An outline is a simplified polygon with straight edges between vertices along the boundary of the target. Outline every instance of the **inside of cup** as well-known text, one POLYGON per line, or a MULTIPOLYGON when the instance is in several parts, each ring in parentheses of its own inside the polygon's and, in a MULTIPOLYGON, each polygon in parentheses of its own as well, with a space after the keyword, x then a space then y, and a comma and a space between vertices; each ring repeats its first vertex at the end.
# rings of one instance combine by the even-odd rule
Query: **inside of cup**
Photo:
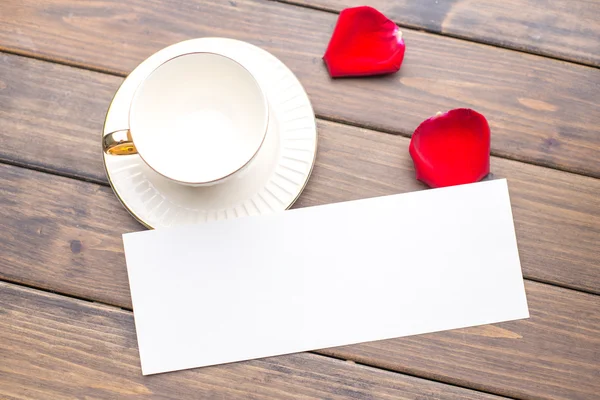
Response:
POLYGON ((233 174, 249 162, 257 152, 264 139, 268 122, 268 108, 266 99, 259 85, 250 72, 237 62, 227 57, 212 53, 191 53, 176 57, 162 64, 140 85, 134 96, 130 111, 130 128, 134 143, 140 155, 149 166, 168 178, 184 183, 197 184, 214 182, 233 174))

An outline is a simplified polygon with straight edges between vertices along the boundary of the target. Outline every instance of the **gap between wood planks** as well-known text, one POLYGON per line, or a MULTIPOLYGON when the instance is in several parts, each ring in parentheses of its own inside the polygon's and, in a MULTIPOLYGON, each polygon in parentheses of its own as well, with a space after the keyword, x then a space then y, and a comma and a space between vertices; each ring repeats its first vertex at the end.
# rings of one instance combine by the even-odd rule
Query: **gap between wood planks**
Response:
POLYGON ((24 50, 5 47, 0 44, 0 53, 4 53, 37 60, 61 65, 74 68, 111 75, 117 77, 126 77, 127 75, 115 70, 97 67, 89 64, 58 58, 24 50))
MULTIPOLYGON (((0 54, 3 53, 56 64, 78 69, 105 74, 125 79, 128 75, 118 71, 109 69, 96 67, 88 64, 42 55, 42 54, 7 48, 0 45, 0 54)), ((411 138, 412 132, 404 131, 394 131, 381 127, 377 127, 367 123, 357 123, 339 118, 335 118, 317 113, 315 113, 315 117, 321 120, 375 131, 387 134, 397 135, 402 137, 411 138)), ((491 156, 518 162, 525 164, 539 166, 546 168, 558 170, 577 175, 589 177, 598 179, 595 176, 578 171, 556 168, 552 165, 541 162, 533 162, 510 156, 506 154, 497 153, 492 150, 491 156)), ((0 159, 0 162, 12 165, 24 167, 54 174, 52 171, 24 163, 20 164, 12 160, 4 159, 0 159)), ((65 173, 65 176, 85 181, 107 185, 102 181, 98 181, 81 176, 65 173)), ((269 0, 277 3, 288 4, 287 2, 279 0, 269 0)), ((310 7, 298 6, 298 7, 313 9, 310 7)), ((437 36, 449 36, 439 34, 437 36)), ((61 175, 57 173, 54 175, 61 175)), ((327 11, 331 13, 335 12, 327 11)))
MULTIPOLYGON (((448 37, 466 42, 476 43, 492 47, 500 48, 520 53, 531 54, 546 58, 592 68, 600 69, 600 66, 594 65, 571 59, 563 58, 542 52, 543 51, 529 51, 506 45, 503 45, 484 40, 478 40, 457 34, 438 31, 421 26, 403 23, 397 21, 393 21, 401 28, 424 32, 434 35, 448 37)), ((338 10, 324 6, 313 5, 300 3, 292 0, 267 0, 274 2, 328 13, 337 15, 341 12, 338 10)))
MULTIPOLYGON (((385 371, 394 374, 408 376, 420 379, 438 383, 458 388, 491 395, 498 396, 503 399, 512 400, 520 400, 520 398, 512 397, 508 397, 504 395, 457 384, 452 382, 448 382, 442 379, 433 379, 429 377, 425 377, 415 374, 396 371, 392 369, 375 366, 355 361, 350 359, 345 359, 328 354, 324 354, 317 350, 306 352, 321 357, 336 360, 344 361, 349 363, 358 365, 364 368, 368 368, 374 370, 385 371)), ((0 278, 0 282, 28 289, 37 292, 47 293, 59 297, 63 297, 85 302, 108 308, 115 311, 123 311, 132 314, 133 310, 128 308, 120 307, 111 304, 95 301, 80 297, 36 287, 22 283, 5 280, 0 278)))
POLYGON ((506 399, 521 400, 521 398, 511 397, 504 394, 492 393, 494 392, 481 390, 466 386, 462 386, 452 382, 441 379, 435 379, 428 377, 427 378, 414 374, 405 371, 401 372, 388 368, 380 366, 374 366, 353 360, 333 356, 335 355, 321 353, 318 349, 314 351, 309 351, 309 353, 315 354, 337 360, 339 360, 358 365, 366 367, 399 374, 413 377, 421 379, 424 379, 463 389, 473 390, 482 393, 489 394, 497 396, 501 396, 506 399))

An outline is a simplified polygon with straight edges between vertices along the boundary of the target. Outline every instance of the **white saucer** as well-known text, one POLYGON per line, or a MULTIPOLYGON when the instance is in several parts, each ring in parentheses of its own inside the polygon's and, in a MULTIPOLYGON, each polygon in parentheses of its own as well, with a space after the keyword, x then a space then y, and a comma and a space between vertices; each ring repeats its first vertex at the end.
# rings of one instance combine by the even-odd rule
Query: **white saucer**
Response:
POLYGON ((124 207, 140 222, 148 228, 155 228, 189 224, 276 212, 289 208, 299 196, 308 180, 315 160, 317 140, 316 121, 310 101, 302 86, 293 73, 280 61, 268 52, 246 42, 222 38, 199 38, 175 44, 156 53, 140 64, 125 80, 115 95, 107 113, 103 134, 128 128, 128 116, 129 104, 139 83, 163 62, 180 54, 191 52, 211 52, 225 55, 240 63, 254 75, 268 99, 270 110, 269 128, 263 145, 249 166, 237 175, 222 183, 206 187, 190 187, 173 182, 155 172, 143 162, 139 155, 104 155, 104 163, 110 184, 124 207))

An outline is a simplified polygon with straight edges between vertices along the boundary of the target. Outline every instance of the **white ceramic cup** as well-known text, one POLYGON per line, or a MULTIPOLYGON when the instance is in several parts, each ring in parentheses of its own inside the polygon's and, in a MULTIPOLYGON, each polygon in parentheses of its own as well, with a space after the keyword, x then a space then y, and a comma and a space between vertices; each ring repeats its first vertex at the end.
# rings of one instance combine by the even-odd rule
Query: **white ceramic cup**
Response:
POLYGON ((194 186, 211 185, 222 181, 242 170, 254 157, 262 145, 268 128, 269 116, 267 100, 258 83, 251 73, 236 61, 219 54, 202 52, 180 55, 160 65, 137 88, 130 105, 129 128, 104 135, 103 147, 106 153, 119 156, 137 153, 150 168, 167 178, 180 183, 194 186))

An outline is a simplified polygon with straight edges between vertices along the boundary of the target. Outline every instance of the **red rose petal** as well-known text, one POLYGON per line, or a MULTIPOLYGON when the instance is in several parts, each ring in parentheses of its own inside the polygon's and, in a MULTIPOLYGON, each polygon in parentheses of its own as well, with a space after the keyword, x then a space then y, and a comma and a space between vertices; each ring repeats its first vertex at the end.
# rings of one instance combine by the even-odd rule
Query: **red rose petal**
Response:
POLYGON ((489 173, 490 163, 490 130, 486 117, 470 109, 455 109, 430 118, 422 122, 413 133, 410 144, 409 151, 414 163, 417 179, 432 187, 440 187, 471 183, 481 180, 489 173))
POLYGON ((328 47, 323 57, 331 77, 358 76, 376 75, 397 72, 400 68, 404 57, 405 45, 398 26, 374 8, 366 6, 343 9, 340 14, 328 47))

